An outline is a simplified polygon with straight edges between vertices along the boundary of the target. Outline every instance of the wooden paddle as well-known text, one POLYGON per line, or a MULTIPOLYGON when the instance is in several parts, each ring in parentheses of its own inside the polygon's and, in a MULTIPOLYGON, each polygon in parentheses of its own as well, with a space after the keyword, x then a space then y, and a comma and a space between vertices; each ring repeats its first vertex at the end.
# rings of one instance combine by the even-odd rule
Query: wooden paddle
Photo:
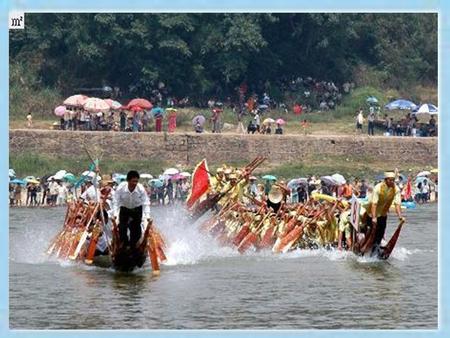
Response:
POLYGON ((401 219, 398 226, 396 230, 389 241, 385 247, 381 247, 382 251, 382 253, 378 256, 383 259, 388 259, 392 252, 396 244, 400 234, 402 227, 405 223, 405 219, 401 219))

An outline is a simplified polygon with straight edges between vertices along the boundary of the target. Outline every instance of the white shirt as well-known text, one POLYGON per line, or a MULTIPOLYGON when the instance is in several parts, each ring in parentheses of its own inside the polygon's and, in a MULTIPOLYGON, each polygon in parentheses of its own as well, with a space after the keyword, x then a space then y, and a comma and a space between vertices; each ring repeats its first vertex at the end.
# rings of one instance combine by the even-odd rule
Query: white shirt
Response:
POLYGON ((65 198, 68 191, 66 187, 64 185, 60 185, 58 189, 58 193, 59 197, 65 198))
POLYGON ((98 189, 96 190, 93 184, 87 189, 86 189, 84 193, 79 197, 82 199, 88 201, 100 201, 100 193, 98 189))
POLYGON ((59 191, 59 186, 57 182, 50 182, 48 187, 49 187, 50 194, 53 195, 57 195, 59 191))
POLYGON ((117 188, 114 194, 113 201, 113 205, 114 215, 118 215, 121 206, 129 209, 133 209, 142 206, 143 208, 143 218, 150 218, 150 202, 147 194, 142 184, 138 183, 133 192, 130 192, 128 188, 128 182, 122 182, 117 188))

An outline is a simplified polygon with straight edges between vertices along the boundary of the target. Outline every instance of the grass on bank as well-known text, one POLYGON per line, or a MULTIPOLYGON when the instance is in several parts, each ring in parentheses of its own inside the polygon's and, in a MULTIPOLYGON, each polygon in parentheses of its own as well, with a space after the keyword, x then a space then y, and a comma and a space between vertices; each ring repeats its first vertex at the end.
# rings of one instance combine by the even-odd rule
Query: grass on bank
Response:
MULTIPOLYGON (((321 176, 339 173, 347 177, 357 177, 372 180, 376 175, 388 170, 394 170, 396 166, 403 174, 416 174, 424 169, 429 170, 437 166, 437 162, 425 167, 415 164, 413 158, 410 163, 400 162, 386 162, 379 159, 358 155, 349 155, 347 156, 338 156, 308 157, 296 162, 279 164, 266 162, 255 170, 254 174, 260 176, 271 174, 285 180, 312 175, 321 176)), ((31 175, 38 177, 46 175, 52 175, 59 170, 63 169, 78 176, 89 167, 89 160, 87 156, 73 157, 50 156, 42 154, 28 153, 21 154, 10 154, 10 168, 14 169, 18 177, 25 177, 31 175)), ((176 164, 162 161, 128 160, 117 161, 104 157, 100 163, 101 174, 124 173, 133 168, 141 173, 149 173, 156 176, 169 167, 176 167, 176 164)), ((185 166, 178 166, 178 170, 192 172, 196 164, 185 166)), ((237 162, 229 162, 225 164, 237 167, 246 166, 245 160, 237 162)), ((213 174, 222 163, 208 163, 210 169, 213 174)))

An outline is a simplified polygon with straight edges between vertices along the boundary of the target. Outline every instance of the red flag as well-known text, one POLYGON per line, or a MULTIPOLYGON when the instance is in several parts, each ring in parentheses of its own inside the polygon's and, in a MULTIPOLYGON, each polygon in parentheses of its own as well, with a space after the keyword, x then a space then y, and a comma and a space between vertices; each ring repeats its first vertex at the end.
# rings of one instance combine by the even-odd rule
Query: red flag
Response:
POLYGON ((193 173, 192 178, 192 185, 191 190, 186 202, 187 208, 191 208, 199 198, 207 192, 209 188, 209 171, 207 165, 206 159, 203 159, 196 167, 193 173))

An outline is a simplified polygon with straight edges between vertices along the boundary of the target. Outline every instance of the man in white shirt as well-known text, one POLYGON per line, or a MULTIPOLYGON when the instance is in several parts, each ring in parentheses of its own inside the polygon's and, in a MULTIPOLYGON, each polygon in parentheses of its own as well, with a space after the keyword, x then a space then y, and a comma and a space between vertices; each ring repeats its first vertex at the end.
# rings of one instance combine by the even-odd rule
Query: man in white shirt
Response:
POLYGON ((51 206, 55 206, 57 201, 57 197, 59 192, 59 186, 57 182, 52 178, 50 184, 49 182, 49 186, 50 202, 51 206))
POLYGON ((60 183, 59 184, 58 190, 57 205, 61 206, 66 204, 66 201, 68 190, 66 186, 60 183))
POLYGON ((88 180, 85 184, 86 186, 86 190, 81 194, 80 198, 85 201, 87 202, 92 201, 100 201, 100 194, 99 190, 95 188, 92 182, 93 181, 88 180))
POLYGON ((150 218, 150 202, 145 189, 142 184, 138 183, 140 175, 137 171, 131 170, 127 175, 127 181, 120 184, 115 191, 113 199, 113 214, 116 218, 119 214, 119 237, 124 246, 128 246, 135 247, 141 236, 141 220, 150 218), (130 229, 130 238, 128 239, 127 229, 130 229))

